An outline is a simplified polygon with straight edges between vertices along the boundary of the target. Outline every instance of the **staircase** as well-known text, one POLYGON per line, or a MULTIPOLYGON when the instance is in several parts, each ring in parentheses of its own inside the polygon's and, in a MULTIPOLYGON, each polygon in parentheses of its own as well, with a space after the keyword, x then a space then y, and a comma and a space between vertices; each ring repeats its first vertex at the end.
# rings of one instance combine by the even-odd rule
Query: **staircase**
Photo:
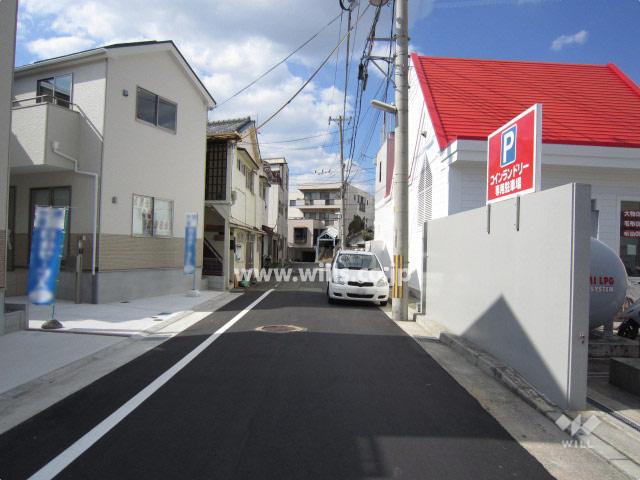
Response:
POLYGON ((223 261, 222 257, 212 244, 210 243, 208 239, 204 238, 203 270, 202 274, 206 276, 223 276, 223 261))

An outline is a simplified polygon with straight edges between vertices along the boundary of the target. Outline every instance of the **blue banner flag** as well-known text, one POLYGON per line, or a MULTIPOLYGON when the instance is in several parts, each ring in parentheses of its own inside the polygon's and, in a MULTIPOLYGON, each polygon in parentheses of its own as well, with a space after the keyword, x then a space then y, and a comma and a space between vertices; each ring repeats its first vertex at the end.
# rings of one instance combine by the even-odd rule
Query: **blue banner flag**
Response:
POLYGON ((196 241, 197 237, 198 213, 187 213, 186 217, 185 230, 184 253, 184 274, 189 275, 195 273, 196 267, 196 241))
POLYGON ((66 208, 46 207, 35 207, 35 211, 31 245, 28 281, 28 295, 31 302, 38 305, 49 305, 54 303, 65 234, 65 228, 66 208))

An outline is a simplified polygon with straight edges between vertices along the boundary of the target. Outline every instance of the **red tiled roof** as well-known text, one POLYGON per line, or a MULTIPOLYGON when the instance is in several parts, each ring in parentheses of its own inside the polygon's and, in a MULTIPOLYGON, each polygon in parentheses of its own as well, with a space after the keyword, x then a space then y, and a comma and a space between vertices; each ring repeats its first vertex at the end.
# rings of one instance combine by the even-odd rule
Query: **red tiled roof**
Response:
POLYGON ((425 57, 413 54, 412 58, 430 116, 434 125, 440 148, 444 148, 457 138, 485 140, 489 134, 535 103, 543 104, 543 143, 630 147, 640 147, 640 88, 614 65, 584 65, 534 62, 425 57))

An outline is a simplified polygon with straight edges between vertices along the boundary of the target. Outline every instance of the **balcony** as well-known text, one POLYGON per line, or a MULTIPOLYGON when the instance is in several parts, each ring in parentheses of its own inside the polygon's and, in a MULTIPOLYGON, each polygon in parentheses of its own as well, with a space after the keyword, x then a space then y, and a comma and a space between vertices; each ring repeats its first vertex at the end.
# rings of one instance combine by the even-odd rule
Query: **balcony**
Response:
POLYGON ((72 104, 59 105, 51 101, 50 97, 38 97, 13 103, 12 114, 12 132, 10 146, 10 167, 14 173, 63 169, 72 169, 76 166, 68 157, 78 160, 81 152, 98 152, 102 141, 100 136, 86 119, 79 108, 72 104), (59 153, 54 152, 58 148, 59 153))
POLYGON ((328 207, 328 209, 334 209, 339 208, 340 199, 317 199, 313 200, 309 199, 300 199, 296 200, 292 200, 290 203, 290 206, 300 208, 301 210, 310 209, 324 209, 328 207))

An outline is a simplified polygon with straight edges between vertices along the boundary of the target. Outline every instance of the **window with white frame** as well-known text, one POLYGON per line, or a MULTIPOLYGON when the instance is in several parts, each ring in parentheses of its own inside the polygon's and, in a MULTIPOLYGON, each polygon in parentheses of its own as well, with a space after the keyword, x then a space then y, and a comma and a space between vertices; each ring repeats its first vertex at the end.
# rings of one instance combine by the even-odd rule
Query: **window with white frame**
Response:
POLYGON ((133 197, 132 222, 132 235, 139 236, 171 237, 173 226, 173 201, 154 197, 134 194, 133 197))
POLYGON ((137 88, 136 113, 136 118, 140 120, 173 132, 177 131, 177 104, 140 87, 137 88))
POLYGON ((153 219, 153 227, 154 236, 163 237, 168 237, 172 236, 173 214, 173 201, 164 199, 154 198, 153 219))

